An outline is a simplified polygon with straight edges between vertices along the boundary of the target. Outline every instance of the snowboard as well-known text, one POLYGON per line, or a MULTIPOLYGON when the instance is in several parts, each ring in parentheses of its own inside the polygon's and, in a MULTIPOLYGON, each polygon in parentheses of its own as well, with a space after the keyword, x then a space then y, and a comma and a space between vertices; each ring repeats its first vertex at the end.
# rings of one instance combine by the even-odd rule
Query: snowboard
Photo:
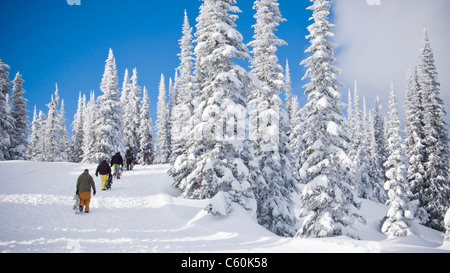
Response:
POLYGON ((117 173, 117 177, 116 175, 117 179, 121 179, 121 176, 123 172, 123 168, 121 167, 120 167, 117 173))
POLYGON ((76 194, 73 199, 75 201, 73 207, 74 212, 75 210, 75 214, 78 214, 80 211, 79 206, 80 208, 80 199, 78 194, 76 194))
POLYGON ((108 179, 106 185, 106 189, 109 190, 112 188, 113 180, 112 181, 112 176, 110 175, 108 175, 108 179))

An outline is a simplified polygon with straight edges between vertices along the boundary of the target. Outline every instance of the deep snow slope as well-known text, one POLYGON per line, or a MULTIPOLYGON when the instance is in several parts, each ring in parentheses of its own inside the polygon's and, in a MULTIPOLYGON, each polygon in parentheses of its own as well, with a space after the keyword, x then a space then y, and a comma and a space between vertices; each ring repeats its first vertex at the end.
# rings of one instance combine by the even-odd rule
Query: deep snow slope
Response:
POLYGON ((265 252, 449 252, 450 246, 442 246, 443 234, 416 224, 414 235, 398 239, 388 239, 379 232, 379 222, 387 211, 386 206, 368 201, 363 201, 362 214, 367 218, 367 224, 357 224, 356 228, 360 234, 361 240, 355 240, 345 237, 316 239, 281 238, 259 226, 247 212, 238 207, 227 217, 216 217, 206 214, 203 210, 206 200, 186 200, 179 197, 180 193, 172 187, 172 179, 167 175, 168 165, 147 166, 136 166, 133 171, 125 172, 121 180, 115 180, 111 191, 100 191, 100 179, 94 176, 97 188, 97 195, 91 199, 91 213, 75 215, 72 209, 73 197, 77 178, 87 167, 93 176, 97 165, 63 163, 13 162, 0 162, 0 252, 133 252, 157 252, 161 253, 180 252, 265 252))

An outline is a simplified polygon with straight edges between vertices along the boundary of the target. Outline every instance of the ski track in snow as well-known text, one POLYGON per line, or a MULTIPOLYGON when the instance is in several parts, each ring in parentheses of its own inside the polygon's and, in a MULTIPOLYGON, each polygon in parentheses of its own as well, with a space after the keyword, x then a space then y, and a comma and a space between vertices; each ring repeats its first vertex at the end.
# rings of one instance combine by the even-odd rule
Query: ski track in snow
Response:
POLYGON ((96 165, 63 163, 46 163, 16 161, 12 162, 0 162, 0 218, 0 252, 37 252, 41 253, 92 252, 156 252, 160 253, 177 252, 357 252, 450 252, 450 245, 442 246, 443 234, 418 225, 416 231, 418 235, 413 235, 406 238, 388 239, 378 231, 379 220, 383 217, 387 209, 385 206, 364 200, 362 212, 367 218, 367 225, 358 224, 354 227, 359 231, 362 240, 358 241, 345 237, 338 237, 319 239, 284 238, 276 236, 258 225, 248 213, 238 206, 229 217, 214 217, 202 211, 208 200, 187 200, 179 197, 180 192, 171 186, 173 181, 167 174, 168 165, 146 166, 136 166, 133 171, 125 172, 121 180, 115 180, 111 191, 101 191, 100 178, 94 176, 96 165), (75 214, 72 209, 77 177, 88 167, 96 183, 97 195, 92 197, 90 214, 75 214))

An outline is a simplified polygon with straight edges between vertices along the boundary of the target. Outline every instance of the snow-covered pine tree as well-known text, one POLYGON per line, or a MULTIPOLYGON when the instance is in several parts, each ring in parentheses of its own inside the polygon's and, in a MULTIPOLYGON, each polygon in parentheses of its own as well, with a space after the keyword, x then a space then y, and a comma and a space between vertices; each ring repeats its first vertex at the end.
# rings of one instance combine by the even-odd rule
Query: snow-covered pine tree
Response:
POLYGON ((45 133, 46 127, 45 129, 45 124, 47 120, 47 117, 44 112, 40 111, 38 115, 36 115, 36 106, 35 109, 32 128, 31 141, 29 149, 29 156, 30 160, 43 162, 46 159, 45 154, 45 133))
POLYGON ((11 68, 0 59, 0 161, 8 160, 11 158, 9 152, 12 142, 10 134, 13 130, 14 126, 14 121, 10 113, 7 109, 6 95, 10 93, 10 88, 11 82, 9 79, 9 74, 8 70, 11 68))
POLYGON ((38 126, 39 126, 37 122, 38 120, 37 109, 36 104, 34 108, 32 123, 31 124, 31 130, 30 141, 28 149, 27 154, 29 160, 35 160, 36 156, 36 151, 37 143, 39 143, 39 139, 40 137, 37 133, 38 126))
POLYGON ((129 147, 129 139, 133 139, 133 133, 131 129, 130 128, 132 127, 133 123, 133 117, 130 112, 133 112, 128 110, 130 106, 129 100, 132 92, 131 89, 131 84, 130 80, 129 71, 127 67, 124 74, 124 79, 122 84, 122 88, 120 100, 123 111, 123 118, 122 116, 123 123, 123 127, 124 143, 125 147, 129 147), (131 134, 131 137, 127 137, 130 136, 131 134))
POLYGON ((193 68, 193 48, 192 41, 193 37, 192 32, 186 10, 182 30, 182 37, 179 42, 181 51, 179 55, 180 63, 178 70, 180 74, 176 81, 177 95, 177 102, 172 112, 172 126, 171 130, 172 140, 172 150, 171 159, 172 165, 169 174, 174 178, 174 186, 177 187, 181 182, 190 172, 193 168, 193 159, 191 155, 189 147, 193 144, 194 110, 195 86, 192 72, 193 68))
POLYGON ((357 237, 352 227, 356 219, 363 220, 358 211, 360 205, 357 200, 356 194, 351 186, 351 176, 348 169, 351 163, 347 153, 350 148, 347 125, 343 112, 345 106, 341 101, 341 95, 338 90, 339 83, 335 77, 338 71, 333 65, 335 61, 334 54, 335 45, 330 42, 330 38, 334 35, 332 31, 333 25, 329 23, 328 18, 330 14, 331 2, 327 0, 310 0, 314 3, 308 9, 312 10, 314 23, 308 27, 311 46, 305 51, 314 53, 300 64, 309 67, 303 79, 310 78, 310 83, 305 85, 308 102, 304 107, 305 117, 305 132, 303 136, 307 148, 304 152, 306 160, 302 167, 302 174, 307 175, 303 179, 308 182, 301 196, 302 202, 302 215, 307 215, 297 235, 303 237, 324 237, 342 235, 357 237))
MULTIPOLYGON (((168 92, 169 96, 168 99, 168 123, 167 127, 168 137, 169 149, 170 153, 169 155, 168 162, 171 163, 173 143, 172 142, 172 123, 173 109, 174 109, 176 105, 178 100, 177 97, 177 89, 173 82, 171 76, 169 79, 169 85, 168 92)), ((175 70, 175 79, 177 79, 177 70, 175 70)))
MULTIPOLYGON (((350 88, 348 91, 347 116, 347 117, 349 128, 355 128, 355 116, 354 112, 355 112, 352 94, 352 92, 350 88)), ((351 140, 353 140, 355 138, 355 134, 354 130, 349 130, 349 135, 351 140)))
POLYGON ((425 158, 426 158, 424 142, 424 118, 423 93, 419 83, 417 69, 416 67, 414 75, 409 71, 407 74, 406 102, 405 108, 406 112, 405 131, 406 157, 408 164, 407 176, 410 188, 413 195, 413 202, 416 207, 416 216, 424 225, 428 219, 428 214, 420 204, 420 192, 424 184, 426 176, 425 169, 425 158))
POLYGON ((155 164, 165 164, 169 163, 170 151, 170 143, 169 120, 169 111, 167 99, 167 91, 165 85, 165 78, 163 74, 161 74, 161 78, 159 86, 159 93, 157 106, 156 137, 156 147, 155 164))
MULTIPOLYGON (((122 88, 120 100, 122 105, 122 108, 125 109, 128 100, 128 96, 130 92, 131 86, 129 74, 129 70, 127 69, 126 69, 124 75, 124 79, 122 84, 122 88)), ((125 113, 124 115, 123 121, 125 125, 126 123, 125 113)))
POLYGON ((84 124, 85 120, 84 113, 85 106, 82 94, 80 91, 77 106, 77 110, 74 116, 73 121, 71 125, 72 129, 72 141, 70 145, 69 162, 80 163, 83 157, 83 148, 84 124))
MULTIPOLYGON (((140 147, 138 129, 140 125, 140 100, 141 88, 138 84, 137 70, 135 67, 133 70, 133 74, 131 78, 131 84, 128 85, 128 90, 127 94, 121 94, 123 95, 127 95, 127 99, 125 100, 125 104, 122 104, 123 110, 123 121, 124 133, 123 131, 124 139, 124 145, 130 148, 134 151, 138 151, 140 147)), ((122 92, 125 92, 126 88, 125 86, 122 92)), ((125 82, 124 80, 124 85, 126 85, 125 82)))
POLYGON ((450 209, 448 209, 445 215, 444 220, 445 227, 446 231, 444 242, 445 243, 446 243, 450 242, 450 209))
POLYGON ((386 170, 384 166, 387 159, 387 155, 385 135, 385 118, 382 112, 382 106, 380 102, 379 96, 377 96, 375 105, 374 109, 373 124, 373 146, 371 150, 373 161, 373 174, 372 178, 374 182, 381 186, 382 190, 376 192, 379 202, 384 204, 387 200, 387 195, 384 190, 384 186, 386 179, 386 170))
POLYGON ((124 152, 123 127, 123 109, 119 97, 120 95, 116 64, 112 49, 110 49, 108 58, 106 61, 105 69, 100 89, 104 94, 97 98, 98 107, 92 127, 95 133, 94 151, 95 153, 91 163, 97 163, 104 159, 109 159, 117 152, 124 152))
POLYGON ((354 185, 358 191, 358 196, 366 199, 375 200, 373 189, 369 175, 370 167, 368 148, 367 126, 366 117, 365 119, 366 113, 361 108, 359 98, 359 93, 356 80, 355 79, 354 88, 354 109, 352 115, 352 125, 355 127, 351 127, 352 133, 353 135, 351 141, 352 142, 353 150, 350 155, 354 164, 353 174, 354 178, 354 185))
POLYGON ((171 76, 169 79, 169 92, 168 90, 169 96, 169 120, 170 118, 169 130, 171 130, 172 126, 172 122, 173 110, 177 104, 178 98, 177 86, 178 82, 178 71, 176 68, 175 73, 175 82, 173 82, 171 76))
POLYGON ((425 185, 422 187, 420 195, 420 204, 429 213, 429 218, 426 225, 443 232, 444 228, 443 218, 446 210, 449 206, 450 191, 449 186, 448 169, 450 157, 449 153, 447 125, 443 119, 446 114, 442 100, 440 96, 440 84, 438 81, 438 74, 435 64, 434 55, 428 35, 425 29, 424 34, 423 46, 420 52, 420 61, 419 65, 420 71, 420 84, 423 90, 423 94, 425 114, 425 122, 424 129, 425 135, 424 142, 426 155, 425 166, 427 175, 425 185))
MULTIPOLYGON (((140 125, 138 131, 139 140, 139 144, 141 149, 147 145, 150 147, 150 153, 154 151, 153 128, 152 120, 150 113, 150 100, 149 100, 147 88, 144 86, 143 90, 143 94, 141 107, 140 112, 140 125)), ((143 158, 144 157, 140 158, 141 163, 143 163, 143 158)))
POLYGON ((62 98, 61 102, 61 106, 57 116, 58 122, 58 155, 56 159, 56 161, 61 162, 67 162, 68 160, 68 151, 70 146, 70 142, 67 129, 66 126, 65 111, 64 106, 64 101, 62 98))
POLYGON ((291 121, 293 120, 295 115, 297 115, 292 108, 293 100, 292 87, 292 83, 290 71, 289 63, 287 59, 286 58, 285 77, 285 83, 284 88, 285 86, 286 104, 286 110, 291 121))
POLYGON ((258 162, 262 175, 265 181, 265 185, 254 185, 254 191, 258 207, 257 212, 258 223, 279 236, 292 237, 296 232, 295 228, 296 220, 291 194, 296 191, 297 182, 292 175, 291 156, 288 134, 290 127, 289 115, 283 107, 283 103, 280 97, 282 91, 285 87, 283 69, 278 63, 278 59, 276 55, 277 47, 287 43, 279 38, 274 33, 281 22, 285 21, 281 14, 277 0, 256 0, 254 4, 256 24, 253 26, 255 30, 254 40, 248 44, 253 48, 252 72, 261 83, 260 88, 254 88, 249 103, 252 109, 249 113, 252 125, 251 135, 256 138, 255 157, 258 162))
POLYGON ((376 153, 376 142, 375 137, 374 118, 371 111, 369 111, 368 123, 367 132, 368 152, 369 162, 370 162, 369 175, 373 191, 373 199, 371 200, 384 204, 387 200, 387 195, 384 189, 385 180, 383 179, 385 175, 382 171, 383 171, 379 166, 384 164, 384 162, 379 162, 379 157, 376 153))
POLYGON ((44 136, 45 142, 44 161, 49 162, 57 162, 60 150, 58 135, 59 125, 58 119, 58 115, 59 99, 60 101, 58 86, 56 83, 55 89, 55 93, 51 97, 51 102, 47 106, 49 109, 47 115, 47 120, 45 126, 45 134, 44 136))
POLYGON ((292 155, 293 160, 292 162, 293 174, 296 179, 301 181, 300 179, 300 175, 299 171, 304 161, 302 154, 305 148, 302 138, 303 131, 303 124, 301 114, 300 104, 299 100, 297 96, 293 96, 292 99, 291 110, 292 114, 291 125, 291 132, 289 136, 289 143, 292 155))
POLYGON ((365 175, 367 175, 368 185, 368 189, 365 189, 364 194, 365 198, 376 202, 380 202, 380 196, 383 196, 384 191, 383 186, 385 186, 378 181, 376 173, 374 171, 376 157, 373 153, 374 141, 374 135, 373 120, 371 112, 367 110, 366 101, 365 97, 363 97, 363 115, 362 119, 363 125, 363 143, 367 159, 366 158, 367 167, 365 175))
POLYGON ((84 133, 83 138, 83 143, 82 147, 83 151, 83 158, 82 163, 97 163, 95 157, 95 152, 96 152, 95 148, 96 138, 95 131, 94 122, 97 116, 98 110, 98 106, 96 103, 95 92, 91 90, 90 94, 90 98, 89 102, 87 102, 84 110, 84 114, 83 114, 85 118, 83 128, 84 133))
POLYGON ((389 117, 387 142, 388 158, 384 165, 387 171, 386 174, 387 179, 384 190, 388 191, 389 200, 387 202, 389 209, 382 225, 381 231, 389 237, 405 237, 411 233, 411 227, 414 216, 414 212, 411 206, 410 201, 412 194, 410 191, 407 176, 407 164, 400 134, 400 122, 397 110, 397 104, 394 84, 392 84, 391 89, 389 108, 389 117))
POLYGON ((12 140, 12 144, 10 149, 10 153, 11 159, 16 160, 26 160, 27 158, 28 142, 27 137, 29 134, 29 129, 30 123, 28 120, 28 116, 26 106, 27 101, 24 97, 25 90, 23 89, 23 85, 24 81, 21 74, 18 71, 13 82, 12 97, 12 108, 11 115, 14 120, 14 130, 11 136, 12 140))
POLYGON ((246 46, 242 43, 243 37, 236 29, 235 21, 238 17, 235 13, 240 12, 235 0, 203 0, 197 20, 196 45, 195 52, 197 57, 196 78, 200 102, 196 109, 196 117, 199 121, 194 128, 195 137, 191 152, 196 156, 194 164, 195 169, 180 183, 180 187, 183 191, 182 197, 202 199, 211 198, 205 210, 214 215, 228 215, 233 209, 233 204, 239 204, 246 209, 256 212, 256 203, 253 192, 252 186, 257 175, 258 165, 254 159, 253 142, 249 140, 245 122, 250 80, 248 72, 234 62, 234 58, 251 59, 246 46))

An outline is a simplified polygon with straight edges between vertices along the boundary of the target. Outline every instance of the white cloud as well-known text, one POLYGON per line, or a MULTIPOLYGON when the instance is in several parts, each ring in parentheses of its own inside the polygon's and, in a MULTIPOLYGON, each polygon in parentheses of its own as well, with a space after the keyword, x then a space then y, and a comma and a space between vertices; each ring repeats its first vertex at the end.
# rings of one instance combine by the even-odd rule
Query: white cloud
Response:
MULTIPOLYGON (((338 46, 336 56, 339 62, 337 66, 341 68, 344 74, 341 79, 345 85, 346 90, 353 87, 353 81, 357 80, 361 97, 365 94, 368 106, 372 108, 377 95, 380 95, 386 115, 391 81, 395 84, 399 101, 399 111, 403 112, 405 92, 405 77, 409 68, 413 69, 419 62, 418 56, 422 44, 424 27, 428 31, 433 48, 441 86, 441 96, 444 101, 448 114, 445 119, 450 125, 450 52, 448 48, 450 44, 450 37, 448 28, 450 21, 448 14, 450 7, 450 0, 386 0, 376 1, 381 5, 370 5, 367 0, 334 0, 335 42, 338 46)), ((346 91, 343 97, 346 102, 346 91)))

